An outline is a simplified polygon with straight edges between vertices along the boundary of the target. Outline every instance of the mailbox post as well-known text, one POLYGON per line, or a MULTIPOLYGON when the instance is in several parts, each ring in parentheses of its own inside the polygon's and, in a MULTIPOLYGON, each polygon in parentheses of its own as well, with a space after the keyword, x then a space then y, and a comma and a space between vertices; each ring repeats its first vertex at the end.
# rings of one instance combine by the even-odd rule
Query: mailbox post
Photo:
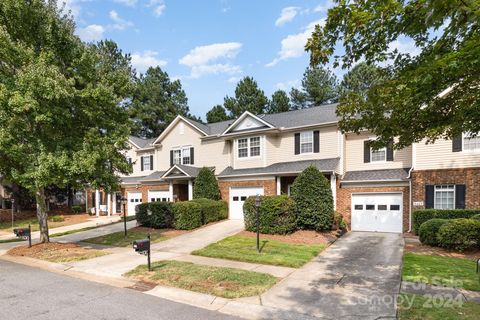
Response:
POLYGON ((11 199, 11 220, 12 230, 14 226, 14 214, 15 204, 15 200, 12 196, 11 199))
POLYGON ((28 228, 17 228, 13 230, 14 233, 17 237, 22 238, 26 240, 28 238, 29 243, 29 247, 31 247, 31 225, 29 224, 28 228))
POLYGON ((259 235, 259 230, 260 220, 259 222, 260 217, 259 210, 261 203, 260 197, 259 194, 257 194, 255 199, 256 215, 256 248, 258 253, 260 252, 259 235))
POLYGON ((124 196, 122 196, 121 201, 123 207, 123 211, 124 227, 124 234, 125 240, 127 237, 127 222, 126 217, 127 219, 126 210, 126 205, 128 201, 128 199, 124 196))
POLYGON ((148 270, 151 271, 151 257, 150 244, 151 238, 149 233, 147 239, 133 241, 133 249, 140 254, 148 255, 147 256, 148 270))

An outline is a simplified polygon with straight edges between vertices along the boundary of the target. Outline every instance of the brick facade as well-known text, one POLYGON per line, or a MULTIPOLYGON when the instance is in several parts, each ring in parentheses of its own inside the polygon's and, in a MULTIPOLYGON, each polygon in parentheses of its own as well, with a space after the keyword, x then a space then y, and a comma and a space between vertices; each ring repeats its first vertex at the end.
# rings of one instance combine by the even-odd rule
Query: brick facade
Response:
POLYGON ((407 232, 409 229, 409 186, 396 186, 374 187, 350 187, 340 186, 340 181, 337 180, 337 206, 336 211, 342 214, 347 223, 351 228, 351 197, 352 193, 375 193, 398 192, 403 192, 403 232, 407 232))
POLYGON ((264 195, 276 195, 276 183, 275 179, 270 179, 268 180, 256 180, 234 181, 228 181, 220 180, 218 181, 222 200, 229 201, 229 192, 231 187, 264 187, 264 195))
POLYGON ((420 209, 425 207, 425 185, 463 184, 466 186, 465 201, 465 205, 467 209, 480 208, 480 168, 462 168, 460 169, 446 169, 432 170, 412 171, 412 199, 413 203, 423 202, 423 205, 417 205, 412 208, 414 209, 420 209))

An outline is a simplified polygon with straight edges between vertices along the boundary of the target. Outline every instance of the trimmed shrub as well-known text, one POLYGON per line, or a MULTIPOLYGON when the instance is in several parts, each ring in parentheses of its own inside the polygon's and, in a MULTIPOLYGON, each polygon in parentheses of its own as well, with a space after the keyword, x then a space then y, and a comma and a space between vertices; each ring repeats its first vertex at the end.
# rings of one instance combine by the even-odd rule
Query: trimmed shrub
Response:
POLYGON ((190 201, 197 203, 201 206, 202 216, 202 224, 205 224, 221 220, 228 218, 228 203, 224 201, 219 200, 219 201, 212 200, 204 198, 196 199, 190 201))
POLYGON ((72 206, 71 210, 73 211, 71 212, 78 213, 82 212, 83 209, 82 206, 78 205, 73 205, 75 206, 72 206))
POLYGON ((175 221, 174 223, 175 229, 184 230, 191 230, 200 227, 202 224, 202 209, 201 205, 192 201, 186 201, 182 202, 177 202, 172 205, 174 216, 175 221))
POLYGON ((144 226, 150 227, 158 229, 163 228, 172 228, 174 224, 174 215, 172 209, 172 204, 168 202, 152 202, 150 203, 143 203, 137 206, 138 209, 136 215, 136 219, 138 223, 144 226))
POLYGON ((417 210, 412 213, 412 220, 413 232, 417 235, 421 224, 427 221, 435 218, 442 219, 447 219, 470 218, 475 215, 480 214, 480 210, 455 209, 451 210, 439 209, 420 209, 422 210, 417 210))
MULTIPOLYGON (((259 209, 260 218, 259 221, 259 229, 261 233, 270 234, 286 234, 291 233, 296 230, 296 217, 292 209, 293 205, 293 200, 284 194, 279 196, 261 196, 261 205, 259 209)), ((256 216, 255 197, 249 197, 244 203, 243 209, 244 213, 245 228, 249 231, 256 231, 256 216)))
POLYGON ((332 229, 334 218, 334 209, 332 193, 329 182, 321 172, 315 166, 310 166, 300 173, 293 183, 291 192, 294 203, 293 210, 297 218, 297 227, 304 229, 313 229, 319 231, 332 229))
POLYGON ((480 214, 478 214, 473 216, 470 218, 476 220, 480 221, 480 214))
POLYGON ((437 235, 438 241, 439 246, 450 249, 454 249, 459 251, 463 251, 467 249, 471 248, 480 244, 480 221, 472 219, 463 219, 456 219, 450 220, 440 227, 437 235))
POLYGON ((438 232, 441 226, 450 220, 444 219, 432 219, 422 223, 422 224, 419 229, 419 238, 422 244, 424 244, 432 246, 437 246, 438 244, 438 240, 437 238, 438 232))
POLYGON ((216 178, 213 172, 210 168, 203 167, 198 174, 195 181, 193 188, 193 198, 195 199, 204 198, 214 200, 220 200, 220 193, 218 183, 216 178))

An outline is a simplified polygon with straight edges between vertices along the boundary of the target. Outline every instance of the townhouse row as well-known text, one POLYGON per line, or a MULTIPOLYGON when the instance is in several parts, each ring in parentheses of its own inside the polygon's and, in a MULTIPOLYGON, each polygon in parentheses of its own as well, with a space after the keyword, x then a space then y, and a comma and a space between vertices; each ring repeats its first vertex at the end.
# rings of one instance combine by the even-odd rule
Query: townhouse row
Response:
POLYGON ((126 211, 130 215, 134 214, 136 205, 143 202, 158 201, 183 201, 191 199, 196 176, 202 167, 209 167, 218 178, 222 199, 229 202, 229 219, 243 219, 243 203, 248 196, 259 194, 263 195, 288 194, 296 176, 310 165, 316 166, 330 182, 336 210, 342 214, 353 231, 406 232, 411 228, 411 211, 418 208, 480 208, 480 138, 463 135, 452 140, 439 140, 432 144, 418 143, 401 150, 394 150, 388 147, 377 150, 370 148, 369 141, 376 138, 367 132, 359 134, 342 133, 338 126, 339 119, 336 114, 336 103, 305 109, 275 114, 257 115, 246 112, 237 119, 206 125, 178 116, 158 138, 149 140, 130 137, 131 150, 126 151, 126 156, 132 165, 133 174, 121 178, 121 192, 105 195, 99 190, 87 192, 87 206, 96 208, 96 212, 120 213, 120 198, 123 194, 127 199, 126 211))

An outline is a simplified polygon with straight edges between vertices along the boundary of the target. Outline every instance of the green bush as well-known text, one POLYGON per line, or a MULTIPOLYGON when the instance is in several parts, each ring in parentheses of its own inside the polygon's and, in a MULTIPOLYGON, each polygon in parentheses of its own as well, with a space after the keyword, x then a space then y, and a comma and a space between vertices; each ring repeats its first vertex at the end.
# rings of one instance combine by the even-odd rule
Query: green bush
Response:
POLYGON ((78 213, 79 213, 83 211, 83 210, 82 206, 78 205, 73 205, 75 206, 72 206, 71 210, 73 211, 71 212, 78 213))
POLYGON ((201 205, 192 201, 186 201, 182 202, 178 202, 173 204, 173 210, 175 221, 174 225, 175 229, 184 230, 189 230, 197 228, 202 225, 202 209, 201 205))
POLYGON ((473 216, 472 215, 471 219, 479 220, 480 222, 480 214, 477 214, 473 216))
POLYGON ((453 249, 461 251, 471 248, 480 244, 480 221, 472 219, 467 219, 464 218, 460 219, 455 219, 447 221, 444 225, 440 227, 437 235, 438 241, 439 246, 449 249, 453 249))
MULTIPOLYGON (((259 208, 260 219, 259 220, 259 229, 261 233, 270 234, 287 234, 296 230, 296 217, 292 209, 293 203, 292 199, 285 195, 278 196, 261 196, 261 204, 259 208)), ((244 203, 243 209, 244 213, 245 228, 249 231, 256 231, 256 216, 255 197, 249 197, 244 203)))
POLYGON ((437 246, 438 244, 438 240, 437 236, 439 230, 442 225, 449 221, 450 220, 444 219, 432 219, 422 223, 422 224, 419 229, 419 238, 422 244, 424 244, 432 246, 437 246))
POLYGON ((427 221, 436 218, 443 219, 447 219, 470 218, 475 215, 480 214, 480 210, 456 209, 449 210, 441 209, 443 210, 437 209, 420 209, 422 210, 417 210, 412 213, 412 220, 413 232, 417 235, 421 224, 427 221))
POLYGON ((203 167, 198 174, 195 181, 193 188, 193 198, 196 199, 204 198, 214 200, 220 200, 220 193, 218 183, 216 178, 213 172, 210 168, 203 167))
POLYGON ((292 186, 291 193, 294 201, 293 210, 297 218, 297 227, 304 229, 313 229, 319 231, 332 229, 334 218, 334 209, 332 193, 329 182, 321 172, 315 166, 310 166, 303 171, 295 180, 292 186))
POLYGON ((212 222, 222 220, 228 218, 228 203, 224 201, 219 200, 219 201, 212 200, 204 198, 198 198, 200 199, 195 199, 191 201, 197 203, 201 206, 202 216, 202 224, 206 224, 212 222))
POLYGON ((138 206, 138 211, 136 214, 136 219, 138 223, 144 226, 150 227, 158 229, 163 228, 172 228, 174 224, 174 217, 172 209, 172 204, 168 202, 152 202, 150 203, 143 203, 138 206))

